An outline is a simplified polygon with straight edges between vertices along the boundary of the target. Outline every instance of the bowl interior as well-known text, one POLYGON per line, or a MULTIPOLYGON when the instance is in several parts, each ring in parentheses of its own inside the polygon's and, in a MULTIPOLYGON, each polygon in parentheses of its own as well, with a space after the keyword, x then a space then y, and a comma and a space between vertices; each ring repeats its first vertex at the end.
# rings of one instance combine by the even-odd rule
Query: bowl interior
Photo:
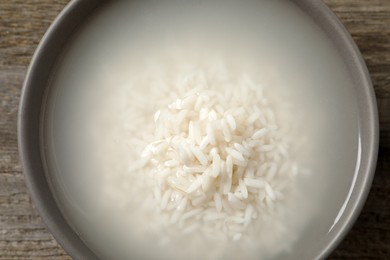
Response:
MULTIPOLYGON (((35 55, 31 65, 24 85, 19 118, 19 141, 22 160, 28 186, 38 210, 46 222, 49 229, 67 252, 77 259, 93 259, 98 258, 79 237, 76 230, 66 218, 58 205, 55 193, 49 181, 51 173, 45 152, 45 137, 42 130, 43 115, 50 101, 50 89, 55 81, 55 74, 64 58, 63 56, 77 34, 86 22, 97 13, 101 12, 108 4, 103 1, 73 1, 61 14, 54 23, 44 38, 35 55)), ((349 189, 345 191, 345 202, 341 204, 339 214, 335 215, 334 225, 324 237, 312 243, 313 234, 308 233, 305 239, 296 246, 302 248, 296 252, 296 258, 306 259, 313 258, 322 258, 329 254, 350 228, 359 213, 367 195, 372 178, 375 165, 378 142, 378 123, 375 99, 366 67, 357 48, 348 33, 333 13, 320 1, 291 1, 312 18, 334 44, 344 61, 352 80, 354 96, 357 105, 359 129, 358 156, 358 166, 356 171, 348 176, 349 189)))

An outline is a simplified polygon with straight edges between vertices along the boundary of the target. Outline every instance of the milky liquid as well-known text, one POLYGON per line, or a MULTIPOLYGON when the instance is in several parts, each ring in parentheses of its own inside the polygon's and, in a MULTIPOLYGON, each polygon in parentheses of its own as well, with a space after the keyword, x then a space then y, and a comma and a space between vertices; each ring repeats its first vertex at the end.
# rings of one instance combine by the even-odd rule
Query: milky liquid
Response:
POLYGON ((67 47, 53 79, 44 121, 45 153, 50 164, 52 188, 67 220, 87 245, 101 257, 113 259, 310 259, 318 244, 325 239, 337 223, 354 177, 359 148, 358 115, 351 78, 335 46, 314 22, 290 1, 117 1, 104 5, 80 29, 67 47), (258 241, 252 241, 253 249, 241 252, 238 245, 222 245, 217 241, 198 244, 195 250, 190 245, 191 238, 170 238, 169 229, 157 234, 148 233, 149 226, 159 216, 144 216, 140 207, 144 194, 134 192, 128 169, 144 147, 127 142, 142 133, 153 120, 152 116, 159 107, 158 95, 148 90, 148 84, 159 84, 159 78, 169 78, 198 66, 204 66, 219 61, 228 64, 233 71, 242 71, 261 82, 271 94, 284 102, 274 105, 275 112, 286 113, 293 124, 292 138, 297 139, 293 157, 304 171, 290 189, 296 192, 279 205, 284 211, 261 230, 258 241), (128 120, 128 113, 136 112, 141 102, 146 115, 138 120, 128 120), (129 135, 126 125, 140 130, 134 135, 129 135), (165 238, 170 239, 169 246, 160 245, 165 238), (284 231, 279 231, 282 222, 284 231))

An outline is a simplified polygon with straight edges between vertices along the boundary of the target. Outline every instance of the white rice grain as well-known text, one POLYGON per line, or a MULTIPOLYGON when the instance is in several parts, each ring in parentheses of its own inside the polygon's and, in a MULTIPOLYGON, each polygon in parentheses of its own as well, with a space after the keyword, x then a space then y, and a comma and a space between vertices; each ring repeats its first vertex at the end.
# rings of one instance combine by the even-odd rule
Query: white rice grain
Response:
POLYGON ((189 194, 194 192, 202 186, 202 177, 199 177, 184 191, 189 194))
POLYGON ((232 137, 225 120, 223 118, 221 121, 221 127, 224 138, 224 139, 226 142, 230 142, 232 139, 232 137))
POLYGON ((215 194, 214 192, 214 198, 215 206, 217 210, 217 211, 221 211, 222 209, 222 201, 220 193, 216 192, 215 194))
POLYGON ((207 165, 208 161, 207 158, 201 150, 197 147, 191 147, 191 150, 195 156, 202 165, 207 165))
POLYGON ((266 194, 268 195, 268 196, 272 201, 276 199, 276 196, 274 192, 269 183, 267 183, 265 187, 266 194))
POLYGON ((236 128, 236 122, 233 116, 229 114, 226 116, 226 120, 229 125, 230 129, 234 131, 236 128))
POLYGON ((226 148, 227 153, 233 157, 234 158, 240 161, 244 162, 246 161, 242 154, 243 153, 241 153, 234 149, 230 148, 226 148))
POLYGON ((257 179, 248 178, 244 178, 244 183, 249 187, 257 188, 259 189, 264 188, 266 184, 263 180, 257 179))
POLYGON ((246 209, 245 212, 244 216, 244 220, 245 226, 249 225, 250 222, 254 212, 254 209, 252 205, 250 204, 249 204, 246 209))
POLYGON ((207 127, 206 130, 209 141, 210 144, 212 145, 216 145, 216 141, 213 127, 211 123, 209 123, 211 122, 207 123, 207 127))
POLYGON ((268 135, 269 130, 267 128, 263 128, 261 129, 256 131, 252 136, 253 139, 258 139, 264 137, 267 133, 268 135))
POLYGON ((272 145, 264 145, 260 146, 257 150, 259 152, 269 152, 273 150, 274 148, 274 146, 272 145))
POLYGON ((221 164, 220 166, 221 159, 220 161, 220 157, 217 153, 213 155, 212 171, 211 176, 215 178, 220 174, 220 170, 221 170, 220 168, 221 164))
POLYGON ((160 208, 163 210, 167 207, 168 203, 172 190, 168 189, 167 189, 164 194, 161 200, 161 203, 160 208))
POLYGON ((248 190, 247 190, 245 182, 244 183, 243 179, 239 179, 239 187, 242 194, 245 199, 248 198, 248 190))

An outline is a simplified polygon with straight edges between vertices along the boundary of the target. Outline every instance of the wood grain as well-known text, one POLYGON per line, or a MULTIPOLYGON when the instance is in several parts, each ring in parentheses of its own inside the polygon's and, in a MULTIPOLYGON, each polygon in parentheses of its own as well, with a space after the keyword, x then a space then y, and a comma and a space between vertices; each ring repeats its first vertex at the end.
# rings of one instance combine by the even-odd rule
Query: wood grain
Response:
MULTIPOLYGON (((21 86, 27 69, 28 64, 39 41, 50 24, 56 16, 68 2, 67 0, 0 0, 0 187, 0 260, 25 259, 70 259, 49 233, 31 202, 25 186, 17 151, 16 126, 16 120, 21 86)), ((332 255, 329 259, 390 259, 390 0, 327 0, 325 1, 343 22, 357 43, 369 68, 378 102, 381 136, 379 158, 373 186, 363 211, 350 233, 332 255)))

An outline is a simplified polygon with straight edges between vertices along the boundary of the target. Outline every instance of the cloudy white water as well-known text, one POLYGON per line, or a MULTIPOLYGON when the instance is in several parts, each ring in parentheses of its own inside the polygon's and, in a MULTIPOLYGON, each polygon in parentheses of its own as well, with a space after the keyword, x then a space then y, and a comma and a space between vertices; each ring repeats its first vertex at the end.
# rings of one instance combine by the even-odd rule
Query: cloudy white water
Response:
POLYGON ((106 4, 83 25, 67 47, 52 82, 54 88, 49 95, 51 101, 46 112, 45 129, 46 154, 51 163, 52 185, 59 203, 70 224, 92 250, 109 259, 271 259, 304 259, 317 250, 316 245, 325 238, 337 219, 353 179, 358 153, 358 117, 351 79, 335 47, 317 25, 296 6, 288 1, 262 0, 256 1, 116 1, 106 4), (273 108, 283 121, 293 124, 289 138, 295 140, 292 157, 305 170, 291 186, 291 191, 285 200, 277 205, 280 213, 257 225, 255 241, 226 244, 217 240, 201 241, 194 236, 176 236, 166 229, 158 233, 151 232, 158 222, 158 215, 148 214, 139 206, 151 191, 134 189, 136 182, 128 169, 137 158, 144 147, 136 141, 149 135, 155 111, 161 108, 161 93, 150 92, 151 84, 174 81, 174 77, 197 68, 205 68, 225 64, 234 75, 244 72, 264 86, 274 102, 273 108), (133 116, 143 110, 144 116, 138 119, 133 116))

